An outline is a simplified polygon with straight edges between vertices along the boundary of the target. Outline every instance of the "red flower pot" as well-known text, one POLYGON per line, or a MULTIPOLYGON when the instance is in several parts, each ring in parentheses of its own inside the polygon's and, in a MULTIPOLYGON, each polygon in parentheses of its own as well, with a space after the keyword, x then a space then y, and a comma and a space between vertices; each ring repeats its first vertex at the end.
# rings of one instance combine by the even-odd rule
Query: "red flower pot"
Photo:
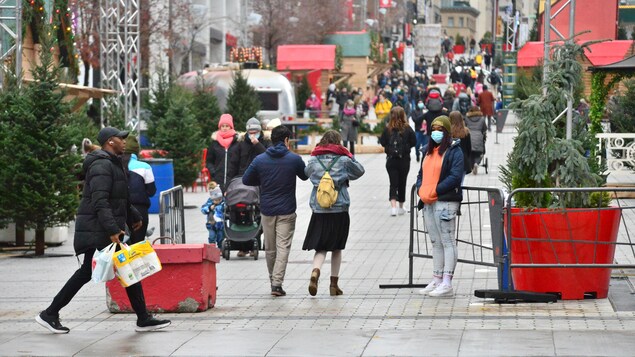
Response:
MULTIPOLYGON (((571 209, 555 211, 547 209, 538 209, 530 211, 512 208, 512 223, 511 260, 512 264, 612 264, 620 221, 621 209, 617 208, 598 209, 571 209)), ((611 268, 512 268, 512 275, 515 289, 545 293, 559 293, 562 299, 583 299, 585 295, 600 298, 607 298, 611 268)))
POLYGON ((465 53, 465 45, 455 45, 453 48, 453 52, 456 54, 461 54, 465 53))

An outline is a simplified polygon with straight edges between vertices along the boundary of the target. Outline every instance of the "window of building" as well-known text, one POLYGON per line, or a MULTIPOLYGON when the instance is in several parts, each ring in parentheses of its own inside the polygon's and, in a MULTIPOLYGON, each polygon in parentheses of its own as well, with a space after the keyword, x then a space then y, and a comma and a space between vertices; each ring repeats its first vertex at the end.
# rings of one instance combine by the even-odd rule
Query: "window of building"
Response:
POLYGON ((454 17, 448 17, 448 21, 447 26, 450 27, 454 27, 454 17))
POLYGON ((463 28, 464 26, 464 19, 463 17, 459 17, 459 27, 463 28))
POLYGON ((261 102, 261 110, 272 111, 277 111, 278 109, 278 93, 276 92, 271 92, 257 91, 258 96, 261 102))

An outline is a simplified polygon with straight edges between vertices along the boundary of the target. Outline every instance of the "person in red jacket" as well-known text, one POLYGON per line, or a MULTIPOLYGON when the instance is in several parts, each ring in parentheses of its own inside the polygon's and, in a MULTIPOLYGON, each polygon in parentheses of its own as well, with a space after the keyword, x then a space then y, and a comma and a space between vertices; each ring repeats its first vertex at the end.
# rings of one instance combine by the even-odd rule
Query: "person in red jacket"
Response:
POLYGON ((493 120, 494 112, 494 108, 496 100, 493 94, 489 91, 487 86, 483 84, 483 91, 478 97, 478 104, 483 114, 486 118, 487 126, 489 131, 491 131, 491 123, 493 120))
POLYGON ((309 98, 306 100, 305 105, 306 110, 310 111, 312 116, 319 116, 319 114, 321 110, 321 102, 320 100, 314 92, 312 92, 309 98))

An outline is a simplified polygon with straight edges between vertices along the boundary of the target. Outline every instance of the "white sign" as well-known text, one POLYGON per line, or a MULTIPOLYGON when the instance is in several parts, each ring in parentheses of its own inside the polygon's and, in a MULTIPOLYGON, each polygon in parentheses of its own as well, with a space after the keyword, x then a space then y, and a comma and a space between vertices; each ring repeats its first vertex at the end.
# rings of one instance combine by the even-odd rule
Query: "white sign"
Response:
POLYGON ((404 72, 409 74, 413 76, 415 72, 414 68, 415 62, 415 58, 414 60, 415 54, 414 47, 406 47, 404 50, 404 72))

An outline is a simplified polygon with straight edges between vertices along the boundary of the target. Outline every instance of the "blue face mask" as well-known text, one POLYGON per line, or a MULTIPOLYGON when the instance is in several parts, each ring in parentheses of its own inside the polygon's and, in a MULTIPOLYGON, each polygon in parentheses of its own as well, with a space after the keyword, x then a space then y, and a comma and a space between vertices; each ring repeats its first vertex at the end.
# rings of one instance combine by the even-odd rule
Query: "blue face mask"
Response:
POLYGON ((424 108, 424 104, 422 103, 418 103, 418 107, 419 109, 423 109, 424 108))
POLYGON ((444 133, 441 131, 432 131, 431 136, 432 140, 433 140, 438 144, 441 142, 444 136, 444 133))

